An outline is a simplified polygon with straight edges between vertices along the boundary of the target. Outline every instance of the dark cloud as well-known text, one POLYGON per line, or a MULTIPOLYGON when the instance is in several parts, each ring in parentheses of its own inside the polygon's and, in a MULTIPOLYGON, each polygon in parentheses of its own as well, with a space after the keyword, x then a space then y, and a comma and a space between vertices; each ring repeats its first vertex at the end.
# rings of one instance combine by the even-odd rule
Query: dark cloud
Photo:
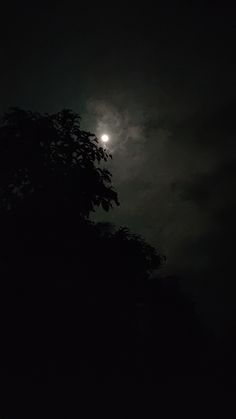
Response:
POLYGON ((167 271, 177 272, 190 283, 190 287, 207 312, 207 303, 212 304, 216 311, 221 307, 221 316, 224 304, 229 304, 230 296, 234 289, 231 272, 234 268, 234 237, 236 226, 234 216, 236 207, 235 200, 236 173, 235 152, 234 103, 215 106, 214 110, 210 109, 207 114, 198 112, 194 115, 185 115, 181 121, 167 119, 158 103, 156 108, 150 108, 144 101, 140 104, 130 102, 126 107, 120 108, 116 103, 116 99, 112 98, 112 104, 101 101, 90 103, 89 113, 103 130, 112 128, 111 148, 115 157, 112 165, 115 183, 120 194, 121 206, 108 216, 113 221, 129 225, 136 231, 146 236, 151 242, 160 247, 166 252, 168 259, 167 271))

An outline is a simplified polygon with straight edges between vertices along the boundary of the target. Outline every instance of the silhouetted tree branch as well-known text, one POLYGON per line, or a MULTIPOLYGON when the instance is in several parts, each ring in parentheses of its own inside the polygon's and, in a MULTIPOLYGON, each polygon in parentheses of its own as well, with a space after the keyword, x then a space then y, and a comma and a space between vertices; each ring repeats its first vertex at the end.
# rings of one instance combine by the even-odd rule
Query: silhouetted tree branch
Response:
POLYGON ((79 115, 70 110, 63 110, 55 114, 42 114, 13 108, 1 118, 0 131, 0 191, 1 195, 0 206, 1 210, 13 210, 22 203, 24 212, 28 209, 47 215, 66 209, 77 213, 77 215, 87 216, 100 205, 107 212, 114 204, 119 205, 117 194, 114 190, 111 183, 111 173, 101 165, 112 157, 103 147, 99 146, 99 142, 94 134, 81 130, 79 115))

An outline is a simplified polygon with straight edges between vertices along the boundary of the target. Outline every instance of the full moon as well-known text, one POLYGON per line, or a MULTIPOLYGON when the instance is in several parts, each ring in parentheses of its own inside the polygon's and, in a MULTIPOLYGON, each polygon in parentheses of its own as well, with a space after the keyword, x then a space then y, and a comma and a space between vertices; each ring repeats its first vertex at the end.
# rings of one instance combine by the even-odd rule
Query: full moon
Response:
POLYGON ((101 137, 101 140, 104 142, 108 142, 109 140, 109 136, 107 134, 103 134, 101 137))

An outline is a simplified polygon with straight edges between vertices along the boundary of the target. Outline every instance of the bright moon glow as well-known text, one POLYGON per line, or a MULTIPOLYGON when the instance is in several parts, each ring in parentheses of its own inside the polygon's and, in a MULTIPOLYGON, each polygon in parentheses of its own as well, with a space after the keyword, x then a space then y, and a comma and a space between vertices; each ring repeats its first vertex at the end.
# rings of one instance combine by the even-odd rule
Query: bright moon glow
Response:
POLYGON ((109 140, 109 136, 105 134, 104 133, 101 137, 101 140, 104 142, 108 142, 109 140))

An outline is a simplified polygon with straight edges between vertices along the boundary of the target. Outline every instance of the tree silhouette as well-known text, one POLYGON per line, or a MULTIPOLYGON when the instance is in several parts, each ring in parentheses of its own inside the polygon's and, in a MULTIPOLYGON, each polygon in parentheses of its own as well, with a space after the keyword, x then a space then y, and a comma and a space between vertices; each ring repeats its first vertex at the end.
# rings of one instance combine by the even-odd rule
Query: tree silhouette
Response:
POLYGON ((23 211, 36 211, 45 215, 54 215, 62 210, 68 210, 78 215, 87 216, 100 205, 107 212, 114 204, 119 205, 117 194, 111 186, 111 173, 105 168, 100 165, 112 157, 103 147, 99 146, 99 142, 95 135, 80 129, 80 116, 71 110, 63 110, 55 114, 42 114, 14 108, 1 117, 0 134, 0 176, 1 210, 13 210, 22 203, 23 211))
POLYGON ((117 228, 113 225, 106 223, 100 223, 96 226, 96 230, 100 233, 99 236, 103 244, 107 260, 110 261, 111 265, 116 265, 116 275, 119 276, 124 266, 128 278, 143 279, 147 278, 154 270, 159 268, 165 261, 165 257, 156 249, 150 245, 139 235, 133 233, 126 227, 117 228))
POLYGON ((117 227, 109 223, 95 223, 90 220, 89 215, 100 206, 106 211, 119 203, 117 194, 113 188, 111 174, 103 165, 111 157, 94 135, 80 129, 80 117, 69 109, 53 114, 40 114, 14 108, 3 115, 0 125, 0 254, 1 286, 0 301, 1 319, 8 318, 1 322, 1 335, 4 346, 4 356, 0 360, 1 376, 5 386, 21 377, 21 388, 14 392, 22 400, 22 393, 33 395, 32 386, 27 385, 29 376, 40 394, 40 386, 44 387, 46 379, 51 385, 49 392, 58 400, 74 392, 79 393, 78 384, 79 379, 91 389, 91 382, 106 386, 106 391, 113 387, 118 395, 122 386, 129 392, 131 383, 138 395, 146 386, 150 391, 153 385, 158 392, 156 382, 168 374, 181 374, 181 370, 189 371, 189 365, 197 350, 198 330, 191 304, 187 305, 175 280, 166 282, 149 280, 152 272, 160 267, 165 258, 141 237, 133 233, 126 227, 117 227), (194 332, 197 339, 188 337, 194 332), (148 378, 148 387, 144 382, 148 378))
POLYGON ((100 206, 107 212, 114 205, 119 205, 117 194, 112 186, 112 174, 103 166, 111 156, 100 144, 95 135, 80 129, 80 116, 69 109, 53 114, 43 114, 13 108, 1 117, 0 132, 0 217, 2 235, 0 245, 1 249, 2 267, 8 265, 9 276, 18 278, 20 272, 33 283, 38 276, 38 281, 58 279, 68 282, 73 278, 80 281, 86 278, 139 280, 147 278, 153 269, 158 268, 163 261, 163 257, 140 237, 132 233, 126 228, 117 228, 105 223, 96 224, 89 221, 89 214, 100 206), (15 260, 15 264, 9 263, 9 259, 15 260), (18 268, 18 274, 14 272, 16 264, 18 268), (101 265, 105 256, 105 267, 101 265), (32 275, 35 266, 37 271, 32 275))

